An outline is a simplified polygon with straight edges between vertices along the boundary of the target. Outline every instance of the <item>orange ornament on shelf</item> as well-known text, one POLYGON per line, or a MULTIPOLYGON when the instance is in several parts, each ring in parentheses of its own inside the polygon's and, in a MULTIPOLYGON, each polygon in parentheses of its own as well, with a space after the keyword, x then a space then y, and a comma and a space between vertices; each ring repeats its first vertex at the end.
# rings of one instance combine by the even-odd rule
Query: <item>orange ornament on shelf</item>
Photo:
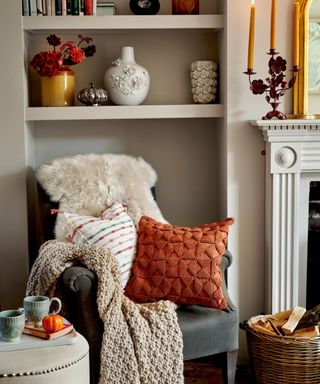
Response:
POLYGON ((56 332, 62 329, 64 325, 64 321, 62 316, 58 315, 48 315, 43 318, 42 323, 43 328, 48 332, 56 332))
POLYGON ((199 14, 199 0, 172 0, 172 14, 199 14))

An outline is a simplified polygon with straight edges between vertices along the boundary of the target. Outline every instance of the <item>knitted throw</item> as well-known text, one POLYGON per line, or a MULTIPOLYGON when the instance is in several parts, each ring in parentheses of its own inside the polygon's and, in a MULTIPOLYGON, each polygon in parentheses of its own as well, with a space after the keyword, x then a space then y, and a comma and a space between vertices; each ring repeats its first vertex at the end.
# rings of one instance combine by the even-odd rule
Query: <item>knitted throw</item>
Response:
POLYGON ((136 304, 123 295, 120 284, 118 265, 112 254, 100 248, 89 245, 77 245, 54 240, 44 243, 40 249, 38 257, 33 266, 27 285, 27 295, 43 295, 54 296, 56 288, 57 279, 66 268, 76 263, 80 263, 95 273, 98 281, 97 296, 97 304, 100 317, 104 324, 104 331, 101 351, 100 384, 183 384, 183 345, 181 332, 178 324, 175 304, 169 301, 160 301, 156 303, 136 304))

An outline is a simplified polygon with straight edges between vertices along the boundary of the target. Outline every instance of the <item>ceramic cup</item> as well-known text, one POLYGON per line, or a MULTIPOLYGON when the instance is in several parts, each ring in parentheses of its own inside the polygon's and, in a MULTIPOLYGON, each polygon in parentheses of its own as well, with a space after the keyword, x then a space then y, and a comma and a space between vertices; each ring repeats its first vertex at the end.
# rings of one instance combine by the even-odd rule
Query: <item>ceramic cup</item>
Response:
POLYGON ((29 296, 24 298, 23 304, 25 312, 26 319, 36 327, 42 327, 42 320, 45 316, 49 314, 50 307, 52 302, 57 302, 58 306, 57 310, 50 313, 51 314, 56 314, 60 312, 62 305, 60 299, 56 298, 57 297, 50 298, 46 296, 29 296))
POLYGON ((19 308, 16 310, 7 310, 0 312, 0 335, 3 340, 9 342, 15 342, 19 341, 24 327, 25 321, 25 312, 23 308, 19 308))

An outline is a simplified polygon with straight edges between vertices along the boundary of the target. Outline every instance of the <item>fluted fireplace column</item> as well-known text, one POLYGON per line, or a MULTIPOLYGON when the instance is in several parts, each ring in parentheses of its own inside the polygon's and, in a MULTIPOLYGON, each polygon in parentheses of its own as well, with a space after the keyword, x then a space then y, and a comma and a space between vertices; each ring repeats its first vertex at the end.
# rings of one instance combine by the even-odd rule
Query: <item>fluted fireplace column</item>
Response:
POLYGON ((306 299, 308 215, 309 186, 310 180, 320 180, 320 120, 264 120, 250 122, 261 130, 266 144, 266 255, 266 309, 270 314, 299 305, 305 306, 306 299))

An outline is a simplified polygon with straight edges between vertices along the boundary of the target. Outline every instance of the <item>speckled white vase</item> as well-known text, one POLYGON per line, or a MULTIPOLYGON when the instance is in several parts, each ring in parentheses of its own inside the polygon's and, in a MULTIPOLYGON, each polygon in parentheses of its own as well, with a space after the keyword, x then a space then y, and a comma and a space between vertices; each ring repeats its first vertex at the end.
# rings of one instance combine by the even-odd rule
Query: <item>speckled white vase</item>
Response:
POLYGON ((120 52, 120 57, 112 62, 112 66, 107 70, 104 77, 104 81, 108 96, 113 103, 119 105, 138 105, 142 103, 148 94, 150 86, 150 79, 148 71, 143 67, 135 62, 134 53, 134 47, 121 47, 120 52))
POLYGON ((192 90, 193 100, 196 103, 206 104, 214 101, 216 97, 217 85, 217 64, 212 61, 196 61, 191 64, 191 71, 190 73, 192 90))

